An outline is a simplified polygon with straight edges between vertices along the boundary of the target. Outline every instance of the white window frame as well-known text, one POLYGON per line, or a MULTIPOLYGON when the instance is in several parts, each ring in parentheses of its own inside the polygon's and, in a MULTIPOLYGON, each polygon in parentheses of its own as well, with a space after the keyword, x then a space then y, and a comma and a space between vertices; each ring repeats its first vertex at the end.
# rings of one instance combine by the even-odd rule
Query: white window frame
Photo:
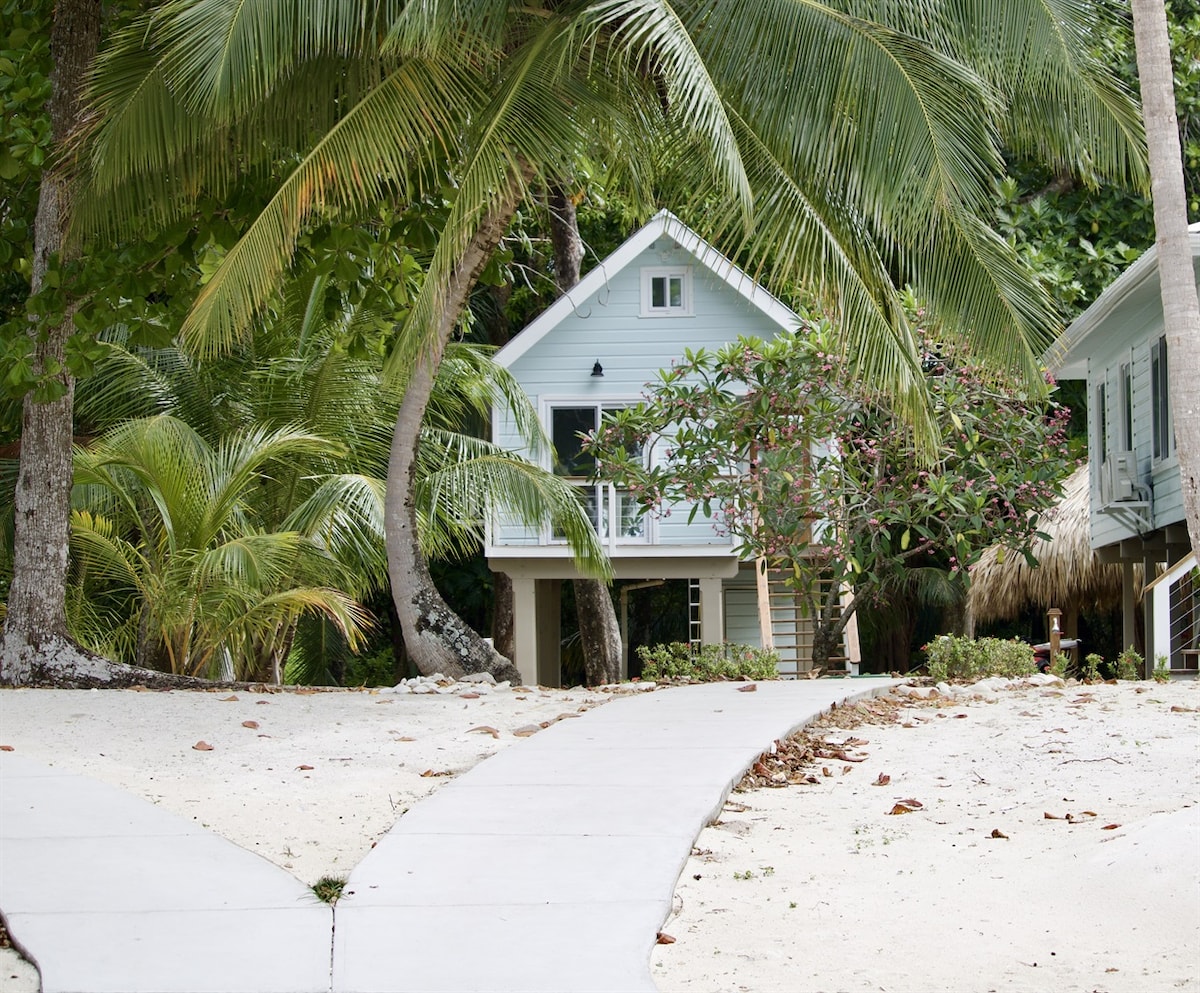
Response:
POLYGON ((1172 461, 1176 455, 1175 436, 1169 390, 1169 353, 1164 334, 1150 344, 1151 415, 1150 420, 1152 439, 1152 464, 1156 466, 1172 461))
POLYGON ((1121 448, 1126 451, 1134 451, 1136 447, 1136 428, 1134 416, 1133 367, 1132 356, 1118 366, 1118 381, 1121 419, 1120 424, 1120 434, 1121 448))
POLYGON ((693 317, 692 266, 659 266, 641 268, 641 317, 693 317), (677 276, 681 281, 681 302, 679 306, 654 307, 652 303, 652 293, 654 279, 669 279, 677 276))
MULTIPOLYGON (((619 535, 614 525, 619 507, 618 491, 614 484, 606 480, 589 481, 586 477, 563 476, 563 479, 580 488, 593 488, 596 492, 600 520, 598 532, 601 542, 611 549, 619 545, 645 546, 658 544, 657 515, 649 513, 641 516, 643 534, 631 537, 619 535)), ((553 413, 555 409, 593 407, 597 413, 597 425, 601 423, 604 412, 635 406, 640 399, 607 398, 596 400, 565 396, 543 398, 540 404, 541 419, 548 435, 553 438, 553 413)), ((542 532, 541 545, 565 545, 565 538, 555 535, 552 527, 548 526, 542 532)), ((546 467, 553 472, 553 464, 547 456, 546 467)), ((647 458, 651 446, 647 445, 642 457, 647 458)))

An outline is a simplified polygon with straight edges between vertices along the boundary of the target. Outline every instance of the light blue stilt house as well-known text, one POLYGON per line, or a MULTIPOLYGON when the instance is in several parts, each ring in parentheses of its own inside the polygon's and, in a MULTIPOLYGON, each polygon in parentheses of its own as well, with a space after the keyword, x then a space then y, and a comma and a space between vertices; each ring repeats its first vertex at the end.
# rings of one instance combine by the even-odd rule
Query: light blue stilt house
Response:
MULTIPOLYGON (((1165 338, 1156 249, 1152 248, 1131 265, 1067 330, 1047 354, 1047 364, 1060 380, 1086 380, 1088 389, 1090 477, 1090 544, 1103 563, 1121 563, 1124 577, 1123 645, 1136 643, 1134 564, 1144 564, 1147 585, 1144 596, 1147 667, 1164 657, 1174 675, 1195 675, 1200 657, 1200 586, 1196 555, 1189 542, 1182 503, 1180 469, 1175 451, 1173 416, 1167 385, 1171 359, 1165 338)), ((1189 230, 1194 269, 1200 283, 1200 224, 1189 230)))
MULTIPOLYGON (((809 625, 780 584, 759 581, 754 564, 740 561, 731 542, 701 512, 689 523, 690 505, 639 518, 630 495, 605 482, 593 482, 576 436, 596 428, 604 412, 639 402, 646 384, 690 348, 714 348, 746 334, 768 339, 799 322, 796 314, 670 213, 663 210, 497 353, 496 362, 510 370, 530 397, 557 451, 555 469, 574 481, 612 561, 618 590, 670 579, 687 581, 690 640, 696 643, 774 644, 785 676, 808 669, 809 625)), ((485 551, 491 569, 512 577, 515 603, 515 662, 526 680, 554 686, 559 681, 560 582, 578 575, 562 538, 501 519, 492 522, 485 551)), ((492 436, 500 445, 525 452, 508 414, 496 408, 492 436)), ((848 666, 857 665, 857 630, 850 621, 845 651, 848 666)))

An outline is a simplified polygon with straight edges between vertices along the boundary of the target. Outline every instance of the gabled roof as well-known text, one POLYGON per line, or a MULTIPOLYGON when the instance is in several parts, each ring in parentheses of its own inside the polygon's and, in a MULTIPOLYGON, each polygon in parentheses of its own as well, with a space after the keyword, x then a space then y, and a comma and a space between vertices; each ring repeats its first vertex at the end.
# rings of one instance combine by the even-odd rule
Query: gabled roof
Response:
MULTIPOLYGON (((1152 246, 1103 291, 1087 310, 1074 321, 1045 353, 1043 360, 1050 371, 1063 379, 1083 379, 1087 377, 1088 339, 1099 328, 1103 326, 1115 311, 1139 292, 1159 295, 1157 246, 1152 246)), ((1200 258, 1200 223, 1189 226, 1189 238, 1193 260, 1200 258)))
POLYGON ((630 265, 661 236, 671 238, 677 246, 691 254, 697 261, 781 328, 789 328, 799 323, 798 315, 671 213, 664 208, 586 275, 571 291, 563 295, 495 354, 494 361, 507 368, 616 275, 630 265))

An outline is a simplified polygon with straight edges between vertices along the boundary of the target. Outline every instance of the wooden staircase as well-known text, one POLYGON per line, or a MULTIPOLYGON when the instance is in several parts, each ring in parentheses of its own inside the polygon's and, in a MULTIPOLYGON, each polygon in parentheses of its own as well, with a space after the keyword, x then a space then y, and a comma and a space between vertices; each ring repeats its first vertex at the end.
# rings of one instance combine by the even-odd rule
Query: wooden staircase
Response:
MULTIPOLYGON (((776 651, 780 657, 779 672, 785 678, 798 678, 812 671, 813 619, 806 613, 803 599, 784 583, 782 570, 757 568, 757 596, 761 644, 776 651)), ((857 619, 852 617, 843 631, 841 653, 830 659, 831 670, 856 672, 859 658, 857 619)), ((822 579, 822 593, 827 591, 831 581, 822 579)))

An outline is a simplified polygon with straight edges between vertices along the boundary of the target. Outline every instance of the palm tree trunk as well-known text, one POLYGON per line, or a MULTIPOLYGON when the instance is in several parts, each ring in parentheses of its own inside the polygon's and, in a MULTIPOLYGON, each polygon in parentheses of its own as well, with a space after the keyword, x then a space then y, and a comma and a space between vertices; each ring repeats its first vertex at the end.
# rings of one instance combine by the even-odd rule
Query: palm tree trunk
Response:
MULTIPOLYGON (((584 661, 585 681, 590 686, 616 682, 620 679, 622 649, 619 624, 607 583, 586 577, 572 580, 584 661)), ((556 282, 560 293, 566 293, 579 282, 583 251, 575 205, 563 186, 554 183, 547 195, 556 282)))
MULTIPOLYGON (((35 401, 32 392, 25 397, 17 484, 12 578, 0 657, 0 681, 16 684, 97 685, 125 678, 127 668, 92 655, 73 643, 67 632, 65 598, 69 540, 69 509, 72 480, 72 448, 74 380, 64 363, 66 343, 73 330, 71 306, 58 324, 36 338, 35 371, 50 375, 63 394, 50 403, 35 401)), ((55 5, 50 45, 54 60, 49 111, 54 146, 60 150, 79 124, 81 88, 100 41, 101 0, 61 0, 55 5)), ((35 223, 31 291, 35 295, 42 289, 52 255, 64 255, 64 234, 69 193, 66 172, 58 162, 43 174, 35 223)))
POLYGON ((421 673, 428 675, 439 672, 456 679, 470 672, 488 671, 498 679, 520 682, 520 674, 510 660, 499 655, 446 604, 436 588, 419 547, 414 492, 416 459, 422 422, 442 355, 467 305, 471 288, 504 234, 519 201, 518 181, 514 176, 512 187, 481 222, 449 281, 437 319, 436 335, 431 347, 418 358, 399 409, 391 448, 385 505, 386 539, 391 587, 408 654, 421 673))
POLYGON ((1200 305, 1189 243, 1182 158, 1173 85, 1173 74, 1165 6, 1162 0, 1133 0, 1132 6, 1139 75, 1148 148, 1164 326, 1169 358, 1169 391, 1185 514, 1192 550, 1200 550, 1200 392, 1195 388, 1200 379, 1200 305))
POLYGON ((498 653, 511 659, 515 652, 515 618, 514 613, 515 605, 512 579, 507 573, 497 572, 493 574, 493 616, 492 631, 493 645, 498 653))

